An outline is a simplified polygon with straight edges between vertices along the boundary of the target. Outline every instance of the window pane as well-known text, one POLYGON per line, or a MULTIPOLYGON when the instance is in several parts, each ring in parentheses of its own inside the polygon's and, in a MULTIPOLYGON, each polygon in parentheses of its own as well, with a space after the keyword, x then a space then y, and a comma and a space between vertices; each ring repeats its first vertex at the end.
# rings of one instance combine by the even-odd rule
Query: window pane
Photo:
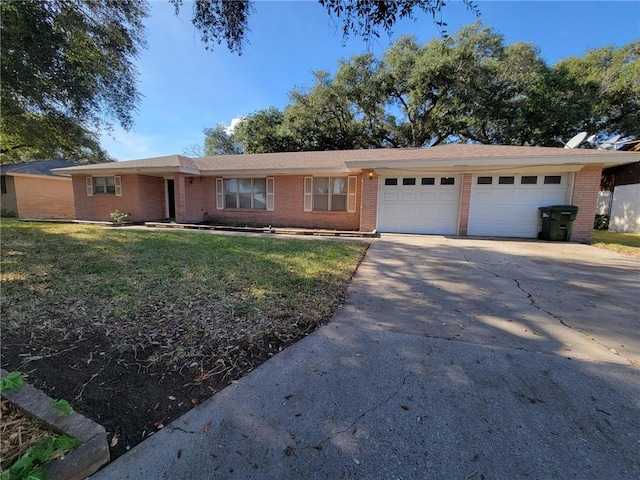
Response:
POLYGON ((421 180, 421 184, 424 185, 435 185, 435 178, 431 177, 423 177, 421 180))
POLYGON ((440 183, 442 185, 454 185, 455 183, 455 178, 453 177, 442 177, 440 183))
POLYGON ((522 176, 521 179, 521 184, 537 184, 537 176, 522 176))
POLYGON ((237 205, 237 195, 234 193, 231 194, 227 193, 225 195, 225 208, 238 208, 237 205))
POLYGON ((510 184, 514 184, 514 180, 515 180, 513 176, 500 176, 499 179, 499 184, 504 184, 502 185, 510 184))
POLYGON ((337 178, 333 178, 332 181, 332 193, 339 194, 343 193, 344 194, 348 193, 347 192, 347 178, 343 177, 339 177, 337 178))
POLYGON ((240 193, 239 196, 239 201, 240 203, 238 208, 249 209, 251 209, 251 193, 240 193))
POLYGON ((265 194, 266 192, 266 178, 255 178, 257 179, 253 179, 253 190, 254 194, 265 194))
POLYGON ((334 211, 346 211, 347 196, 342 194, 340 195, 332 195, 332 203, 331 210, 334 211))
POLYGON ((109 186, 115 186, 115 177, 105 177, 106 185, 109 186))
POLYGON ((224 189, 225 193, 237 193, 238 189, 238 180, 236 179, 224 179, 224 189))
POLYGON ((328 209, 328 194, 326 195, 319 194, 315 194, 313 198, 313 210, 320 211, 327 211, 328 209))
POLYGON ((477 178, 477 184, 481 185, 485 185, 492 184, 492 177, 490 176, 482 176, 477 178))
POLYGON ((411 186, 416 185, 416 179, 414 178, 403 178, 402 184, 405 186, 411 186))
POLYGON ((266 210, 266 195, 261 193, 257 193, 255 194, 254 195, 254 203, 253 208, 255 209, 262 210, 266 210))
POLYGON ((241 178, 243 179, 238 179, 238 191, 241 193, 251 193, 252 185, 252 179, 248 178, 241 178))
POLYGON ((561 176, 545 176, 544 179, 544 184, 560 184, 561 182, 561 176))
POLYGON ((106 187, 106 191, 107 193, 111 193, 115 194, 115 185, 107 185, 106 187))
POLYGON ((394 186, 398 185, 398 179, 396 178, 386 178, 385 181, 385 185, 388 186, 394 186))
POLYGON ((314 194, 329 194, 330 179, 327 177, 316 177, 313 179, 314 189, 314 194))

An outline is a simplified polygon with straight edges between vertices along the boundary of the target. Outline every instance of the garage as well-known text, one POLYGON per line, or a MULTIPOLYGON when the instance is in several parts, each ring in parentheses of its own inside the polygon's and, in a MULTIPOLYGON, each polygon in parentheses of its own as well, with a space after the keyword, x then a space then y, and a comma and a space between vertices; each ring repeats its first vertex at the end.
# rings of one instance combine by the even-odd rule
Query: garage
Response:
POLYGON ((472 180, 468 230, 468 235, 531 238, 536 238, 540 229, 540 214, 538 207, 568 203, 568 187, 571 173, 554 173, 492 174, 483 174, 473 175, 472 180))
POLYGON ((425 174, 408 176, 388 176, 379 178, 378 231, 393 233, 411 233, 453 235, 457 234, 460 196, 460 175, 454 175, 446 176, 425 174))

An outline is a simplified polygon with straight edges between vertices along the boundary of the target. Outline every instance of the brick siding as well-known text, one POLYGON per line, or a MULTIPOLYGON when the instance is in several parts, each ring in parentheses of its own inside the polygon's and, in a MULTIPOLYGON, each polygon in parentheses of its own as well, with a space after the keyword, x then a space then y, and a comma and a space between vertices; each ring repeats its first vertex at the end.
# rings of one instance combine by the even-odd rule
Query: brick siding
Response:
POLYGON ((462 176, 462 185, 460 199, 460 207, 458 231, 458 235, 463 236, 468 236, 468 228, 470 207, 472 184, 472 173, 464 173, 462 176))
MULTIPOLYGON (((232 209, 217 210, 215 200, 215 184, 211 187, 212 197, 200 195, 204 199, 211 202, 206 212, 213 221, 222 224, 247 225, 262 225, 349 230, 357 230, 360 225, 360 207, 361 199, 360 187, 362 180, 361 176, 357 176, 357 183, 356 212, 351 213, 343 212, 304 212, 303 206, 304 196, 304 176, 274 176, 274 211, 258 210, 232 209)), ((195 184, 198 179, 193 179, 195 184)))
POLYGON ((14 176, 13 181, 16 201, 19 218, 24 219, 32 218, 37 219, 74 219, 75 213, 73 191, 71 179, 67 178, 36 176, 14 176))
POLYGON ((578 213, 572 227, 572 233, 571 240, 581 242, 590 240, 592 235, 602 172, 602 165, 587 165, 575 174, 574 185, 572 199, 572 204, 578 207, 578 213))
POLYGON ((117 209, 122 212, 129 214, 128 221, 148 221, 166 218, 165 210, 164 179, 160 177, 156 177, 140 175, 121 175, 122 196, 98 194, 87 196, 85 176, 73 176, 73 189, 75 201, 76 219, 84 220, 111 221, 110 213, 117 209))
POLYGON ((365 171, 360 178, 362 179, 360 210, 362 213, 359 227, 361 231, 373 231, 377 226, 377 213, 378 191, 378 176, 371 171, 372 178, 369 178, 369 171, 365 171))

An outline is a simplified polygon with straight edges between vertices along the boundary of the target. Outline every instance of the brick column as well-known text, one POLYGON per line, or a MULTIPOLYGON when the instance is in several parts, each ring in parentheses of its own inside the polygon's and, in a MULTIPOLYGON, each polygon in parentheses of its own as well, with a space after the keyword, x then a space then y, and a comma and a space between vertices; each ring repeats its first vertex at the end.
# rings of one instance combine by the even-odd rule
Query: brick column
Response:
POLYGON ((458 233, 461 236, 467 236, 468 234, 469 213, 471 196, 472 180, 472 173, 464 173, 462 177, 462 183, 460 203, 460 209, 458 233))
POLYGON ((378 176, 372 170, 362 172, 362 186, 360 212, 360 231, 372 231, 376 228, 377 222, 378 178, 378 176), (371 173, 372 178, 369 177, 371 173))
POLYGON ((580 242, 586 242, 591 239, 593 231, 597 203, 601 180, 602 168, 602 164, 587 165, 575 174, 572 199, 571 203, 579 208, 578 213, 572 227, 571 241, 580 242))
POLYGON ((185 175, 178 173, 174 173, 174 186, 175 208, 175 219, 176 223, 186 223, 186 194, 185 175))

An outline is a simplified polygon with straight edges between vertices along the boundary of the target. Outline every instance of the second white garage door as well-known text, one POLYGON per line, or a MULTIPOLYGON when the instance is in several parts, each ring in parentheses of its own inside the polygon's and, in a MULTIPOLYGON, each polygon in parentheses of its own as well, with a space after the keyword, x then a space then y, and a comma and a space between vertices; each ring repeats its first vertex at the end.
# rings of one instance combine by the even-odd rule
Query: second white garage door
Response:
POLYGON ((460 176, 416 176, 401 177, 383 177, 379 179, 380 184, 378 216, 378 231, 383 232, 453 235, 457 234, 459 209, 460 189, 460 176))
POLYGON ((510 237, 533 238, 537 237, 541 222, 538 207, 562 204, 567 204, 568 182, 570 177, 570 173, 556 174, 528 174, 498 175, 473 175, 468 230, 468 235, 510 237))

